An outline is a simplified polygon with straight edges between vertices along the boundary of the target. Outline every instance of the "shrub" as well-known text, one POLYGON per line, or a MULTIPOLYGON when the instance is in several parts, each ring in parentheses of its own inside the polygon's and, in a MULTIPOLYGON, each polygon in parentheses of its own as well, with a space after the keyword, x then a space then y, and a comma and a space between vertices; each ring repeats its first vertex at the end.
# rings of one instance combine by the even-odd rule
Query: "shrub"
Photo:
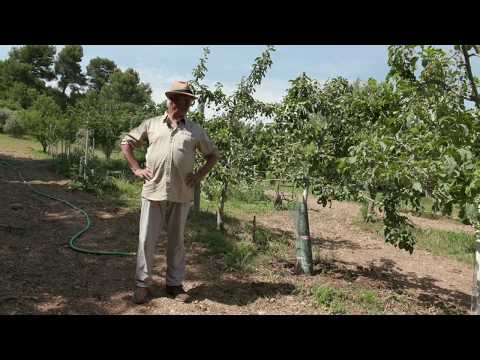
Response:
POLYGON ((3 132, 3 128, 7 119, 11 116, 12 112, 12 111, 6 108, 0 108, 0 132, 3 132))
POLYGON ((13 113, 8 116, 3 127, 3 131, 6 133, 15 137, 20 137, 26 134, 26 130, 22 121, 13 113))

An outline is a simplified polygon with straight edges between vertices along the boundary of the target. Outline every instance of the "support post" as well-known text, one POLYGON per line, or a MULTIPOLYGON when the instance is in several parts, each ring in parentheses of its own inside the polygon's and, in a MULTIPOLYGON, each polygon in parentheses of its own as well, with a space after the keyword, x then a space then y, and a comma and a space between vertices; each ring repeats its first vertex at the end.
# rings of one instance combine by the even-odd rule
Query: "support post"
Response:
POLYGON ((302 201, 298 203, 297 230, 297 241, 296 252, 297 256, 296 263, 296 274, 301 272, 307 275, 312 275, 313 271, 312 249, 309 226, 308 211, 308 206, 307 202, 308 196, 308 183, 304 189, 302 199, 302 201))
POLYGON ((474 284, 472 300, 472 314, 476 315, 480 315, 480 201, 478 201, 476 205, 477 205, 478 215, 477 220, 475 224, 476 233, 475 240, 476 240, 475 247, 475 256, 474 279, 474 284))

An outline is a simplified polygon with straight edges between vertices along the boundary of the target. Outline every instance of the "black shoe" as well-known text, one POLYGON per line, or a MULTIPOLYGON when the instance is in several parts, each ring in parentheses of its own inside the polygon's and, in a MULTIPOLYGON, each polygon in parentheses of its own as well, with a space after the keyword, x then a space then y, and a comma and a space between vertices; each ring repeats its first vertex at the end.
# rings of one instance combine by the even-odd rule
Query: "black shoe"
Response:
POLYGON ((166 289, 166 293, 173 298, 182 302, 187 303, 191 301, 191 297, 190 296, 183 288, 183 286, 168 286, 167 284, 166 289))
POLYGON ((150 289, 145 287, 136 287, 133 296, 133 302, 138 305, 143 304, 144 304, 150 301, 150 289))

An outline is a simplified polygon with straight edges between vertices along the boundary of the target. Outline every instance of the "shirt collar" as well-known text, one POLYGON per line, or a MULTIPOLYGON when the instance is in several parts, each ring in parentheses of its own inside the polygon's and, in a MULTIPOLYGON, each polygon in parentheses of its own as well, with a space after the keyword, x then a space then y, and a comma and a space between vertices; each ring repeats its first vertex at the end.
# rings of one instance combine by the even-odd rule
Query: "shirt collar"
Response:
MULTIPOLYGON (((166 123, 169 128, 171 128, 170 121, 169 117, 168 119, 168 115, 166 112, 164 116, 163 122, 166 123)), ((186 119, 184 118, 179 121, 179 124, 185 126, 186 124, 186 119)))

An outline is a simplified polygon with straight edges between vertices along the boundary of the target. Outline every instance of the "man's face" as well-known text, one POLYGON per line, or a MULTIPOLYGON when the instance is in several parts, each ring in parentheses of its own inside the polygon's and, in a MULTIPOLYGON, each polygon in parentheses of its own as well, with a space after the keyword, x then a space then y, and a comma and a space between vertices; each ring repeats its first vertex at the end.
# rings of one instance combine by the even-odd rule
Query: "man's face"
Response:
POLYGON ((172 115, 173 118, 180 119, 184 117, 187 113, 192 102, 192 98, 188 96, 180 95, 173 95, 169 97, 171 101, 170 104, 170 111, 172 115))

